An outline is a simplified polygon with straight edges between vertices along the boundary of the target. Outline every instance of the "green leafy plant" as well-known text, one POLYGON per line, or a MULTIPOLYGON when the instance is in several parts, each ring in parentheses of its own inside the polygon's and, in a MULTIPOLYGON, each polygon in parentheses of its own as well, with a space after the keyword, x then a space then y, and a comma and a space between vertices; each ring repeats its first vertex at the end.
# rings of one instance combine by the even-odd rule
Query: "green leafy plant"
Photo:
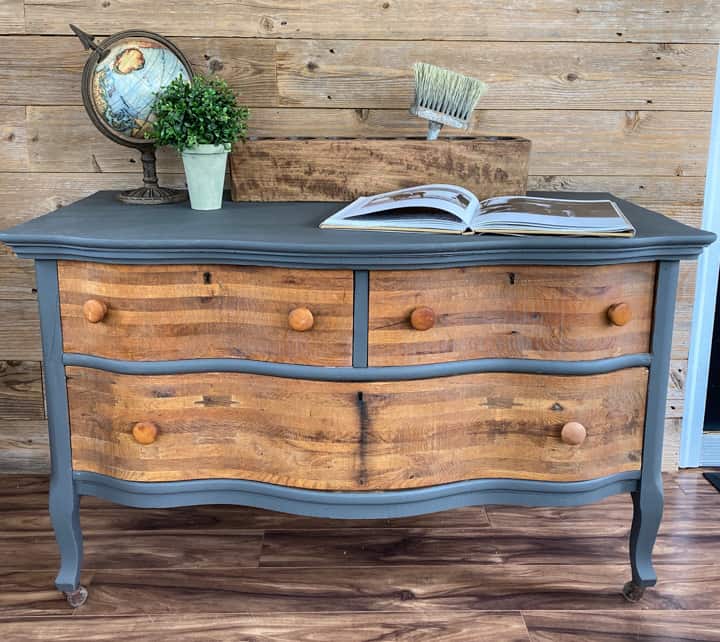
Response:
POLYGON ((169 145, 181 151, 200 144, 229 145, 247 136, 248 107, 238 105, 234 93, 223 79, 216 77, 208 77, 197 75, 188 82, 180 76, 158 93, 153 108, 155 118, 146 134, 147 138, 153 139, 158 146, 169 145))

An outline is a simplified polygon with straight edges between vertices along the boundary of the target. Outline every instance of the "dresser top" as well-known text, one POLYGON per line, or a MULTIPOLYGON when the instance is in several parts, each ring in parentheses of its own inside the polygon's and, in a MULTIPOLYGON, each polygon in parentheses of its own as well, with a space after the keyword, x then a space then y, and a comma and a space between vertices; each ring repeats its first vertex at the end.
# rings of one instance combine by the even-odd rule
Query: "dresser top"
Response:
POLYGON ((616 200, 638 232, 634 238, 476 235, 472 236, 419 233, 393 233, 319 229, 318 224, 344 204, 329 202, 247 203, 225 202, 222 210, 210 212, 193 211, 187 203, 151 206, 124 205, 115 198, 115 192, 104 191, 0 233, 0 240, 12 246, 19 257, 41 259, 60 259, 131 263, 188 263, 211 262, 315 268, 338 268, 373 269, 439 267, 500 263, 589 264, 664 259, 668 260, 694 258, 716 238, 713 233, 695 229, 606 193, 530 192, 530 195, 589 199, 608 198, 616 200))

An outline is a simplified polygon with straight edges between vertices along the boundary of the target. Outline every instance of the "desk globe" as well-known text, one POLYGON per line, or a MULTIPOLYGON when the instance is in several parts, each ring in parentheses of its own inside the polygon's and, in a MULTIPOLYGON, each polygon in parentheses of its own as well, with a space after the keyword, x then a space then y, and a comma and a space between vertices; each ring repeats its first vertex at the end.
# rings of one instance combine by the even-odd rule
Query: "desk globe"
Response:
POLYGON ((153 117, 152 109, 156 94, 179 76, 189 81, 192 75, 190 64, 180 50, 166 38, 150 32, 133 30, 120 32, 97 44, 94 38, 73 25, 69 26, 78 37, 86 50, 93 50, 83 69, 82 86, 83 103, 92 122, 103 134, 115 142, 140 150, 143 167, 143 187, 118 193, 119 200, 133 204, 156 204, 187 200, 187 191, 159 187, 156 169, 155 143, 145 137, 153 117))

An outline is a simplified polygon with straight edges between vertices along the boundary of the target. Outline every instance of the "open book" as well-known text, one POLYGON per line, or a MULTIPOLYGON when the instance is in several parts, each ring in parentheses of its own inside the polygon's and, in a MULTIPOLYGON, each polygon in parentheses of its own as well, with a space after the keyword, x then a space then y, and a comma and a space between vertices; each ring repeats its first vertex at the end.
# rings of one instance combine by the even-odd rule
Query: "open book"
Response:
POLYGON ((391 231, 410 231, 461 234, 485 233, 504 234, 537 234, 591 236, 634 236, 635 230, 614 201, 606 200, 574 200, 520 196, 498 196, 479 201, 470 191, 456 185, 432 184, 402 189, 377 195, 359 198, 322 222, 319 227, 330 229, 353 229, 391 231))

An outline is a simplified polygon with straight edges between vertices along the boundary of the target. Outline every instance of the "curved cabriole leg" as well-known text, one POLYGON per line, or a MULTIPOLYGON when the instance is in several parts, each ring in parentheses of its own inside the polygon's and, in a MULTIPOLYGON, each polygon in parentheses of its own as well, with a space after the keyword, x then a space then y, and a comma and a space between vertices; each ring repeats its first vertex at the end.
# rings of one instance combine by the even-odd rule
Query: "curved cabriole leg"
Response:
POLYGON ((50 496, 50 514, 60 554, 60 568, 55 581, 56 587, 66 595, 69 604, 74 608, 83 604, 87 598, 87 589, 79 584, 80 573, 83 554, 82 536, 79 518, 79 498, 72 489, 68 489, 61 484, 56 484, 51 481, 50 496))
POLYGON ((632 580, 623 587, 623 595, 628 601, 635 602, 642 598, 645 588, 656 584, 657 579, 652 562, 652 551, 661 521, 663 509, 663 496, 661 480, 651 481, 647 480, 642 483, 640 490, 631 493, 634 511, 630 535, 629 550, 632 569, 632 580))
POLYGON ((49 504, 50 515, 61 558, 60 570, 56 578, 56 587, 66 595, 69 603, 74 607, 84 603, 88 592, 80 587, 79 580, 82 558, 82 537, 79 518, 79 498, 73 478, 70 431, 65 371, 62 359, 63 349, 59 304, 59 292, 57 266, 55 260, 36 260, 36 280, 39 300, 41 333, 43 352, 43 370, 47 407, 51 461, 49 504))
POLYGON ((660 261, 658 264, 653 329, 651 344, 652 361, 649 373, 644 436, 642 451, 642 471, 638 489, 631 493, 634 511, 630 535, 629 550, 632 569, 632 580, 623 588, 623 594, 629 601, 636 601, 641 598, 645 588, 656 584, 657 579, 652 563, 652 552, 663 512, 662 467, 662 456, 665 412, 675 303, 678 279, 678 261, 660 261))

